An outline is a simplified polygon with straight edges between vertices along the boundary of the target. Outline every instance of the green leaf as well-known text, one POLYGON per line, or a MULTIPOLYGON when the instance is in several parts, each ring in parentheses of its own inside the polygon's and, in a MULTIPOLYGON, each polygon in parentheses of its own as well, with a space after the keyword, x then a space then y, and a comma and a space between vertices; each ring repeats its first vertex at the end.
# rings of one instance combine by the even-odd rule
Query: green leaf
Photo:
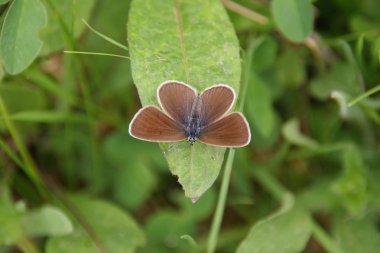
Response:
POLYGON ((122 129, 115 132, 108 137, 104 146, 104 150, 107 160, 114 167, 113 178, 113 184, 112 188, 115 199, 127 208, 137 209, 152 193, 156 184, 157 179, 152 167, 156 164, 154 160, 157 156, 163 160, 158 147, 150 143, 140 142, 130 136, 127 129, 122 129), (146 153, 150 153, 147 158, 146 153))
MULTIPOLYGON (((132 72, 133 78, 138 90, 141 102, 144 106, 153 104, 157 106, 156 89, 161 83, 167 80, 176 80, 183 81, 193 86, 200 92, 211 85, 220 83, 229 84, 238 94, 241 69, 239 53, 239 44, 232 26, 224 9, 219 1, 209 0, 196 0, 192 1, 178 0, 135 0, 132 4, 128 27, 128 33, 132 72)), ((164 143, 160 145, 169 165, 169 168, 173 174, 177 175, 187 197, 195 201, 212 185, 219 173, 224 158, 225 148, 207 146, 199 142, 192 146, 185 141, 177 143, 164 143)))
POLYGON ((13 75, 21 72, 29 66, 38 55, 41 49, 43 43, 38 36, 40 29, 46 25, 46 12, 44 7, 39 0, 16 0, 12 2, 5 19, 0 37, 0 51, 3 62, 7 72, 13 75))
POLYGON ((355 148, 350 148, 343 154, 343 161, 344 171, 342 175, 333 186, 333 189, 337 195, 341 198, 343 204, 350 213, 354 215, 361 215, 365 210, 367 206, 369 197, 368 186, 368 181, 367 170, 362 160, 359 150, 355 148))
POLYGON ((272 99, 271 92, 266 83, 253 73, 250 82, 248 86, 248 97, 255 99, 247 99, 245 109, 246 107, 247 114, 257 129, 264 138, 269 138, 274 131, 276 127, 276 115, 272 105, 272 99))
POLYGON ((253 49, 252 66, 252 67, 256 72, 264 70, 270 67, 274 64, 278 48, 278 46, 276 42, 273 37, 267 36, 262 36, 254 41, 253 49))
POLYGON ((72 204, 80 218, 85 225, 76 222, 74 232, 69 235, 58 237, 50 238, 46 245, 46 253, 53 253, 70 252, 85 253, 101 252, 126 253, 135 252, 136 248, 142 245, 145 241, 143 232, 132 218, 120 209, 109 203, 104 201, 91 199, 81 196, 76 196, 69 199, 70 203, 72 204), (103 248, 100 251, 99 247, 103 248))
POLYGON ((301 42, 305 40, 311 33, 313 28, 313 21, 312 6, 309 0, 273 0, 271 3, 271 8, 274 19, 277 26, 284 36, 291 40, 295 42, 301 42))
MULTIPOLYGON (((9 114, 13 115, 27 110, 36 111, 45 110, 47 106, 47 102, 46 98, 41 90, 31 88, 20 81, 16 82, 8 83, 3 83, 0 87, 0 94, 9 112, 9 114)), ((36 129, 37 125, 29 122, 17 122, 17 127, 22 135, 26 136, 32 132, 36 129)), ((4 121, 0 119, 0 131, 5 129, 4 121)))
POLYGON ((28 212, 22 217, 22 226, 25 234, 32 237, 39 236, 60 236, 70 234, 73 230, 73 226, 71 222, 65 214, 59 209, 55 207, 47 205, 39 209, 28 212))
POLYGON ((2 5, 10 1, 8 0, 0 0, 0 5, 2 5))
MULTIPOLYGON (((150 248, 154 249, 159 248, 165 248, 169 252, 188 252, 188 243, 180 237, 186 234, 192 236, 195 231, 195 224, 189 219, 187 219, 180 215, 176 212, 167 210, 162 210, 154 214, 150 217, 146 224, 145 230, 148 236, 148 243, 145 248, 150 248)), ((148 250, 145 252, 157 252, 154 250, 150 251, 148 250)))
POLYGON ((261 221, 254 225, 246 238, 241 243, 237 250, 237 253, 299 253, 305 248, 311 234, 312 227, 310 218, 307 212, 297 208, 293 208, 288 211, 277 213, 270 217, 261 221))
POLYGON ((358 219, 348 219, 338 218, 336 223, 334 227, 334 236, 337 240, 344 252, 357 253, 378 253, 380 246, 380 235, 379 231, 374 222, 368 217, 358 219))
POLYGON ((67 1, 57 0, 49 0, 51 4, 47 10, 48 16, 48 22, 46 27, 41 32, 41 37, 44 42, 44 45, 42 50, 42 54, 45 55, 69 46, 69 41, 74 38, 71 36, 77 37, 84 31, 85 26, 81 19, 88 20, 95 2, 94 0, 67 1), (50 7, 54 5, 54 9, 50 7))
POLYGON ((312 95, 322 100, 324 99, 328 99, 333 91, 341 91, 349 95, 354 96, 361 94, 361 88, 358 81, 358 76, 356 67, 352 65, 341 62, 337 62, 333 67, 330 72, 311 81, 310 87, 312 95))
POLYGON ((21 238, 23 234, 21 224, 21 215, 16 209, 14 205, 11 200, 9 191, 7 187, 2 183, 0 183, 0 225, 1 223, 0 230, 0 245, 5 244, 9 245, 17 242, 21 238))
POLYGON ((289 87, 294 87, 294 88, 298 87, 305 81, 306 77, 306 73, 305 64, 301 56, 296 51, 292 49, 286 49, 284 53, 277 59, 277 63, 276 74, 279 81, 289 87))
POLYGON ((292 119, 288 121, 283 125, 282 132, 286 140, 291 143, 296 145, 305 147, 310 148, 314 148, 318 147, 318 143, 314 140, 300 132, 298 119, 292 119))

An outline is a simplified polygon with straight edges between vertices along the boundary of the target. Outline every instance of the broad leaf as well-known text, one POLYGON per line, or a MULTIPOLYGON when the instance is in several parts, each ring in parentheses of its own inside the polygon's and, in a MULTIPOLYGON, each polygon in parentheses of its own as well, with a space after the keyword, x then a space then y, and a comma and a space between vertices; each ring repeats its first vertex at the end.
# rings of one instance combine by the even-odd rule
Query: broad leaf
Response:
POLYGON ((299 253, 304 249, 311 234, 312 227, 309 215, 301 209, 293 208, 288 211, 276 214, 254 225, 248 235, 239 246, 237 253, 299 253))
POLYGON ((51 206, 44 206, 42 208, 28 212, 23 216, 22 221, 23 230, 26 235, 34 237, 35 236, 57 236, 69 234, 73 231, 73 226, 71 222, 68 218, 62 211, 55 207, 51 206))
POLYGON ((304 40, 311 34, 313 27, 313 21, 312 6, 309 0, 273 0, 271 4, 271 8, 273 16, 276 24, 280 31, 289 39, 296 42, 300 42, 304 40))
POLYGON ((265 70, 272 66, 276 59, 277 52, 278 48, 277 42, 272 37, 266 36, 262 36, 251 43, 253 43, 253 50, 252 62, 252 66, 253 70, 257 72, 265 70))
POLYGON ((352 96, 356 96, 362 93, 361 88, 358 81, 358 75, 355 66, 346 63, 338 62, 333 67, 327 74, 318 77, 311 81, 310 88, 311 94, 317 98, 323 100, 328 99, 333 91, 340 91, 352 96))
MULTIPOLYGON (((132 2, 128 27, 128 34, 133 78, 138 90, 141 101, 144 106, 152 104, 157 105, 156 90, 161 83, 167 80, 176 80, 183 81, 193 86, 200 92, 211 85, 221 83, 230 85, 238 94, 241 68, 239 53, 239 45, 232 26, 224 9, 219 1, 209 0, 196 0, 192 1, 178 0, 136 0, 132 2)), ((195 201, 212 185, 219 173, 224 157, 225 148, 211 147, 198 142, 194 146, 190 146, 187 142, 160 144, 169 164, 169 168, 173 174, 177 175, 187 197, 195 201)))
POLYGON ((246 106, 247 116, 253 119, 252 122, 259 132, 264 138, 268 138, 272 135, 275 130, 276 126, 276 115, 272 105, 272 101, 271 90, 267 86, 265 82, 259 78, 257 74, 253 73, 248 88, 248 93, 250 97, 256 97, 253 99, 247 99, 246 106))
POLYGON ((14 0, 9 9, 4 22, 0 38, 0 50, 2 59, 7 72, 14 75, 21 72, 29 66, 38 55, 43 44, 38 35, 41 28, 45 26, 46 22, 46 12, 44 7, 39 0, 14 0))
POLYGON ((135 252, 136 248, 144 243, 145 239, 142 231, 138 226, 135 221, 120 209, 106 202, 77 196, 70 198, 70 202, 75 210, 76 215, 80 216, 81 225, 76 222, 74 232, 69 235, 52 238, 47 242, 46 249, 47 253, 75 252, 80 253, 106 252, 119 253, 126 253, 135 252))
POLYGON ((375 222, 368 217, 359 219, 345 218, 339 218, 334 227, 334 236, 341 247, 345 252, 356 253, 375 253, 379 251, 380 245, 380 235, 378 227, 376 227, 375 222))

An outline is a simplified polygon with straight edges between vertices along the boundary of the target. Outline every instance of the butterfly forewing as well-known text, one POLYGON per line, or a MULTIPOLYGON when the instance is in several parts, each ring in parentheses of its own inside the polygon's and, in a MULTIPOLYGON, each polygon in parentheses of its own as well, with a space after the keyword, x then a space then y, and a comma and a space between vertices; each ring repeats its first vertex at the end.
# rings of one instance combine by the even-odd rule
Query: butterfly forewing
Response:
POLYGON ((184 140, 187 137, 184 132, 181 124, 175 121, 169 117, 161 111, 156 107, 152 106, 148 106, 141 109, 135 116, 131 122, 129 127, 129 131, 132 136, 136 138, 148 141, 159 142, 172 142, 184 140))
POLYGON ((230 114, 203 128, 201 133, 199 137, 199 140, 206 144, 217 146, 230 147, 241 147, 247 145, 250 141, 251 136, 249 126, 245 118, 241 113, 236 112, 230 114))
POLYGON ((167 81, 161 85, 158 89, 158 98, 161 106, 166 113, 176 121, 181 123, 185 122, 187 116, 190 115, 193 102, 197 94, 195 89, 183 83, 176 81, 167 81))
POLYGON ((234 102, 235 98, 235 93, 232 88, 226 85, 216 85, 209 88, 202 92, 201 97, 202 104, 201 109, 201 116, 202 122, 206 125, 210 124, 214 122, 220 118, 230 110, 234 102))

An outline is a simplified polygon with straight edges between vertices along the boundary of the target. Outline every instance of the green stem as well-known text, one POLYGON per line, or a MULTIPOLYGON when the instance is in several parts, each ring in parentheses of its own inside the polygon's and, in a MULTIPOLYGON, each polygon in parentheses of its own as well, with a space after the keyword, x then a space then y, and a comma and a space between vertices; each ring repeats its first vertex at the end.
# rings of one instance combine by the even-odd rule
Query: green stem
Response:
POLYGON ((87 23, 85 19, 82 18, 82 22, 93 32, 105 40, 118 47, 126 51, 128 51, 128 47, 118 42, 103 34, 99 32, 92 27, 87 23))
POLYGON ((251 172, 253 172, 255 177, 266 190, 276 199, 280 202, 283 202, 284 198, 284 197, 288 192, 282 185, 277 182, 265 169, 261 168, 254 168, 256 169, 251 172))
POLYGON ((230 148, 226 163, 222 182, 220 192, 216 209, 211 228, 209 235, 207 246, 207 253, 211 253, 215 252, 217 241, 222 220, 226 201, 229 184, 231 175, 233 162, 235 154, 235 150, 230 148))
POLYGON ((0 139, 0 148, 5 151, 5 152, 17 165, 25 170, 24 165, 17 155, 13 152, 13 151, 4 141, 0 139))
MULTIPOLYGON (((83 102, 87 117, 88 121, 89 129, 90 137, 89 135, 90 147, 90 153, 92 158, 94 171, 93 176, 95 182, 99 177, 99 157, 97 153, 97 149, 96 130, 95 126, 91 122, 91 116, 95 116, 95 105, 92 100, 90 90, 85 80, 83 73, 83 68, 79 60, 78 61, 75 57, 70 59, 70 65, 67 69, 68 71, 68 75, 73 72, 69 71, 74 68, 77 72, 80 89, 83 97, 83 102), (76 67, 75 69, 74 64, 76 67)), ((45 0, 49 8, 55 13, 55 17, 59 23, 63 31, 65 36, 64 36, 70 47, 71 51, 75 51, 76 46, 75 43, 75 39, 72 34, 74 33, 74 22, 71 23, 71 31, 65 23, 61 14, 55 6, 51 0, 45 0)), ((75 17, 75 10, 73 7, 72 12, 73 17, 75 17)), ((68 126, 65 127, 68 128, 68 126)))
POLYGON ((115 57, 119 58, 130 59, 130 57, 116 54, 103 53, 95 52, 79 51, 71 51, 65 50, 67 51, 63 51, 64 53, 75 54, 91 55, 104 56, 108 56, 115 57))
POLYGON ((22 252, 29 253, 38 253, 40 252, 33 243, 33 242, 28 239, 29 238, 22 237, 17 243, 18 248, 22 250, 22 252))
MULTIPOLYGON (((217 241, 222 220, 226 201, 229 184, 231 176, 232 167, 235 154, 235 149, 229 149, 229 151, 226 163, 220 191, 217 205, 215 213, 213 219, 207 245, 207 253, 211 253, 215 252, 217 241)), ((246 97, 247 89, 250 78, 249 74, 251 69, 252 63, 252 58, 254 46, 253 39, 249 46, 246 55, 244 58, 243 78, 241 90, 240 99, 237 103, 240 111, 243 111, 245 101, 246 97)))
POLYGON ((0 112, 7 127, 19 151, 25 165, 21 167, 24 171, 34 183, 40 192, 44 197, 48 197, 47 192, 38 173, 37 167, 34 162, 26 148, 17 130, 10 117, 5 104, 1 95, 0 96, 0 112))
POLYGON ((339 246, 332 240, 331 239, 329 235, 315 222, 313 222, 312 225, 313 234, 318 241, 319 242, 323 245, 324 249, 325 249, 330 253, 343 253, 343 252, 339 246))
POLYGON ((354 105, 360 101, 379 91, 380 91, 380 85, 379 85, 375 86, 375 87, 371 89, 359 96, 348 103, 348 107, 350 107, 354 105))

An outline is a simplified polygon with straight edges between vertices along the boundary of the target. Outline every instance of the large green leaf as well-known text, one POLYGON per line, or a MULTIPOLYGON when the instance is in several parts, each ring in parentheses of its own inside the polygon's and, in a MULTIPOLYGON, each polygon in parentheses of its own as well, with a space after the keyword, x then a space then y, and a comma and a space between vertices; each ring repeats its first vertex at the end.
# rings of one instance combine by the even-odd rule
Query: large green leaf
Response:
POLYGON ((293 208, 288 211, 278 213, 258 223, 253 227, 248 235, 239 246, 237 253, 299 253, 304 249, 311 234, 312 227, 310 218, 307 212, 297 208, 293 208))
POLYGON ((115 206, 103 201, 90 199, 82 196, 70 197, 70 202, 75 210, 76 215, 80 217, 81 224, 77 223, 73 233, 65 236, 52 238, 47 242, 46 249, 47 253, 75 252, 80 253, 106 252, 119 253, 124 253, 135 252, 136 248, 144 243, 145 239, 142 231, 131 217, 115 206))
POLYGON ((281 32, 289 39, 296 42, 300 42, 304 40, 311 34, 313 27, 313 21, 312 6, 309 0, 273 0, 271 4, 271 8, 276 24, 281 32))
MULTIPOLYGON (((219 1, 211 0, 196 0, 192 1, 178 0, 135 0, 131 7, 128 29, 128 34, 133 78, 138 90, 141 101, 144 106, 152 104, 158 105, 156 94, 157 87, 166 80, 176 80, 183 81, 193 86, 200 92, 211 85, 221 83, 228 84, 238 93, 241 68, 239 53, 239 45, 232 26, 224 9, 219 1)), ((194 146, 190 146, 187 142, 160 144, 169 164, 169 168, 173 174, 177 175, 186 195, 195 201, 212 185, 219 173, 223 160, 225 148, 211 147, 198 142, 194 146)))
POLYGON ((37 56, 40 51, 43 44, 38 35, 40 30, 46 23, 46 12, 44 7, 39 0, 14 0, 9 9, 4 22, 0 38, 0 50, 4 65, 7 71, 11 74, 16 74, 21 72, 29 66, 37 56))
POLYGON ((339 217, 341 218, 338 218, 334 227, 334 235, 337 240, 336 240, 344 251, 344 252, 355 253, 375 253, 379 251, 380 245, 380 235, 378 227, 376 227, 375 222, 368 217, 357 219, 339 217))

